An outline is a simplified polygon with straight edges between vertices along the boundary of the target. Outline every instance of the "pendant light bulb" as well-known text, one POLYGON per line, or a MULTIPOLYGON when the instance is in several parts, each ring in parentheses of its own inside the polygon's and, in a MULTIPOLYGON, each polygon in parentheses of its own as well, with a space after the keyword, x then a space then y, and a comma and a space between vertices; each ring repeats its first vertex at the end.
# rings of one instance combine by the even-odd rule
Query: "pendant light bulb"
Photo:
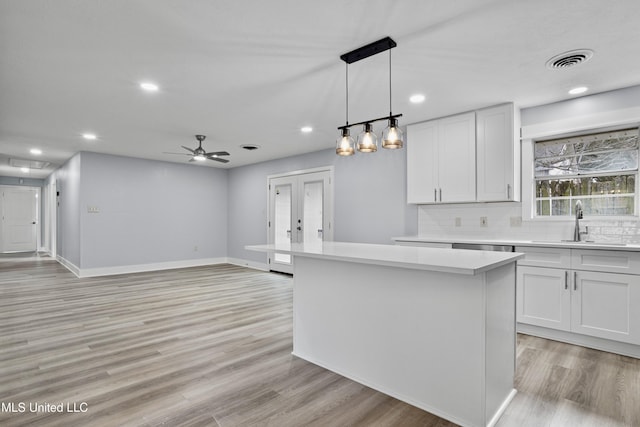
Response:
POLYGON ((402 130, 398 127, 397 118, 389 118, 389 126, 385 128, 382 134, 382 147, 388 149, 398 149, 403 147, 403 134, 402 130))
POLYGON ((341 136, 337 139, 336 148, 336 154, 343 156, 349 156, 355 154, 355 143, 354 139, 350 135, 349 128, 343 128, 341 136))
POLYGON ((358 135, 357 142, 357 147, 358 151, 366 153, 375 152, 377 151, 377 137, 372 130, 372 126, 369 122, 364 125, 364 130, 358 135))

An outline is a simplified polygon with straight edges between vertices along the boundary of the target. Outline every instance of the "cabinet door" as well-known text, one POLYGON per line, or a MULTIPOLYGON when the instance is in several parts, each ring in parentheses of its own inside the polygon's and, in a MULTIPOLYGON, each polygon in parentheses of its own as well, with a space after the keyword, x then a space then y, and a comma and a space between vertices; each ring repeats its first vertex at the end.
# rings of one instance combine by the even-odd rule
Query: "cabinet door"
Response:
POLYGON ((571 328, 573 332, 640 345, 640 277, 633 275, 596 272, 574 271, 574 282, 572 302, 572 320, 571 328))
POLYGON ((476 172, 475 129, 475 112, 439 119, 438 134, 438 151, 439 177, 438 200, 444 202, 468 202, 476 200, 476 172))
POLYGON ((517 322, 568 331, 570 327, 571 292, 569 288, 568 270, 522 266, 517 266, 516 293, 516 318, 517 322))
POLYGON ((477 111, 476 115, 477 129, 477 201, 511 201, 519 199, 519 193, 515 187, 515 162, 514 153, 520 141, 515 138, 514 127, 514 110, 513 103, 477 111))
POLYGON ((407 203, 435 203, 436 199, 438 166, 437 160, 438 156, 437 144, 438 140, 438 125, 437 121, 432 121, 407 126, 407 203))

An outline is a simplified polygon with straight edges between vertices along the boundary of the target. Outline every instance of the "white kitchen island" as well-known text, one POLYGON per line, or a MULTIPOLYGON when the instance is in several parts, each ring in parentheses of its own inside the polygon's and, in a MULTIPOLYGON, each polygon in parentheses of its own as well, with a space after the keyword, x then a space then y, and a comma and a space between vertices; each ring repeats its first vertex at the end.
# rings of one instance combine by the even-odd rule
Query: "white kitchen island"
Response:
POLYGON ((463 426, 493 426, 516 393, 513 383, 515 367, 515 262, 522 254, 432 248, 333 242, 325 242, 320 245, 293 244, 289 247, 266 245, 246 246, 251 250, 291 253, 294 258, 294 280, 293 291, 294 313, 293 354, 377 390, 463 426))

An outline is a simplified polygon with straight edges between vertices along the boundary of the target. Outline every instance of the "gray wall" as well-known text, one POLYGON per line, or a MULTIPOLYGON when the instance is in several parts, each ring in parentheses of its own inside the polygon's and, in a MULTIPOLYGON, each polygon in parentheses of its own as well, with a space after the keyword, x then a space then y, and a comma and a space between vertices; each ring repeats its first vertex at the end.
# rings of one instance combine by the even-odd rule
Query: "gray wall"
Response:
POLYGON ((227 172, 219 169, 83 152, 75 155, 47 180, 55 179, 59 196, 57 244, 58 254, 80 269, 113 267, 221 257, 226 257, 227 235, 227 172), (98 207, 99 213, 88 213, 88 207, 98 207))
POLYGON ((28 186, 31 187, 41 187, 45 184, 43 179, 30 178, 8 177, 4 176, 0 176, 0 185, 28 186))
POLYGON ((406 204, 406 150, 380 150, 376 153, 366 154, 359 153, 350 157, 337 156, 333 148, 312 153, 236 168, 229 170, 229 232, 228 257, 264 263, 266 259, 265 255, 244 250, 245 245, 267 243, 267 176, 275 174, 326 166, 334 166, 334 240, 372 243, 391 244, 391 237, 417 234, 417 206, 406 204))
POLYGON ((80 197, 81 155, 79 152, 71 158, 60 168, 54 172, 56 183, 56 188, 60 195, 58 199, 59 204, 57 212, 57 255, 62 257, 77 267, 81 267, 81 253, 80 238, 81 234, 80 219, 80 197))
POLYGON ((199 166, 154 161, 84 152, 82 156, 82 194, 79 206, 82 233, 81 240, 82 253, 81 268, 94 268, 133 265, 222 257, 226 257, 227 235, 227 171, 199 166), (89 206, 99 208, 99 213, 88 213, 89 206))
POLYGON ((638 107, 640 98, 640 85, 606 92, 594 94, 566 100, 554 103, 533 107, 521 109, 521 125, 526 126, 544 123, 552 122, 573 117, 619 110, 630 108, 638 107))

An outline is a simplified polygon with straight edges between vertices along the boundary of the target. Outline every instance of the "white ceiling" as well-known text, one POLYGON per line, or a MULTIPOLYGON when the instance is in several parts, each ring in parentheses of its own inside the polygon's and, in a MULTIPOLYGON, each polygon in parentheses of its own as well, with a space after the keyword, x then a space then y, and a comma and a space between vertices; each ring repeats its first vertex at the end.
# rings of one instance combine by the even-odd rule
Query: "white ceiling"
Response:
MULTIPOLYGON (((594 93, 640 84, 640 0, 561 0, 348 0, 271 0, 267 2, 240 0, 113 0, 0 0, 0 175, 43 178, 79 150, 186 163, 188 156, 162 154, 197 146, 194 134, 208 135, 203 147, 208 151, 227 150, 231 155, 228 165, 208 161, 207 166, 228 168, 333 147, 338 134, 337 127, 345 123, 345 64, 338 56, 388 35, 399 44, 392 51, 393 113, 403 113, 401 125, 509 101, 525 107, 567 99, 569 88, 585 84, 594 93), (586 47, 595 51, 593 59, 579 66, 563 70, 548 70, 544 63, 555 54, 586 47), (45 170, 22 173, 18 168, 7 166, 8 158, 44 160, 53 164, 45 170), (144 93, 137 85, 147 79, 160 85, 158 93, 144 93), (422 105, 409 104, 408 97, 421 92, 428 98, 422 105), (99 139, 87 142, 80 137, 83 132, 95 132, 99 139), (243 144, 259 144, 261 149, 250 152, 239 148, 243 144), (311 134, 302 134, 299 129, 306 124, 315 128, 311 134), (36 158, 28 151, 39 147, 44 153, 36 158)), ((388 53, 384 53, 349 65, 349 119, 352 123, 388 114, 388 53)))

